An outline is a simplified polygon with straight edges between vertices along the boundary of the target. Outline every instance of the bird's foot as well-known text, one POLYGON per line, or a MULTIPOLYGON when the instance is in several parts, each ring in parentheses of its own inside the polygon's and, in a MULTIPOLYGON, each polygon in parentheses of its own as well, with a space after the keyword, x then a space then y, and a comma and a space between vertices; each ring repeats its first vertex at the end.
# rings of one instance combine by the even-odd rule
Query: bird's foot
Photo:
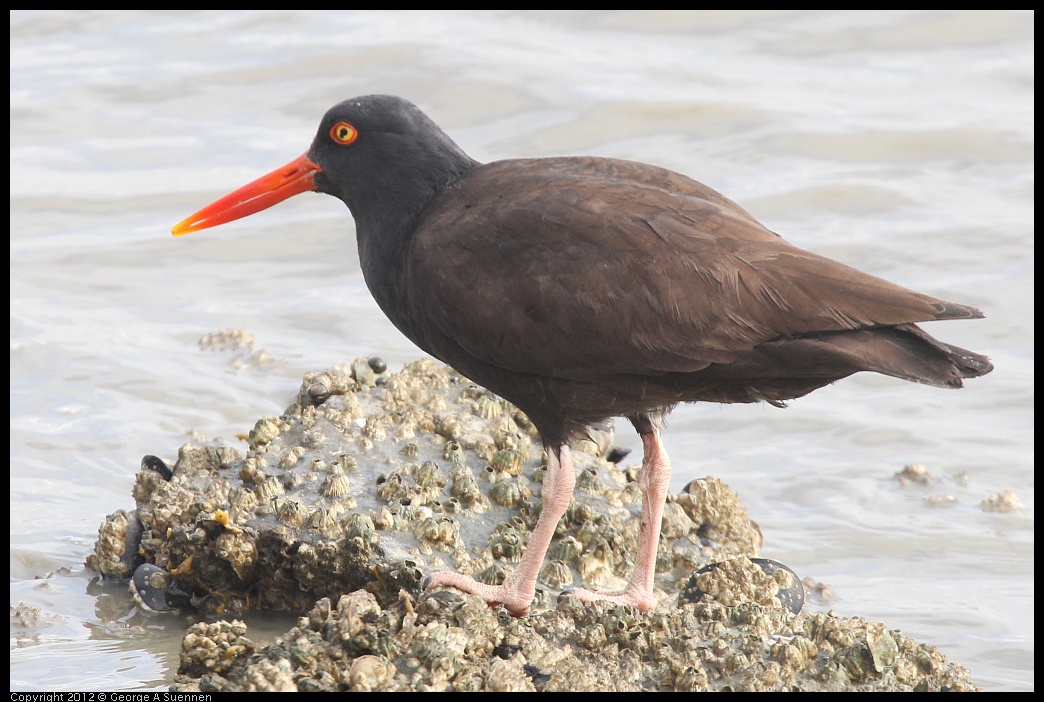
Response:
POLYGON ((601 592, 593 591, 582 588, 573 588, 562 591, 562 595, 575 597, 583 602, 604 601, 636 607, 641 613, 653 608, 656 603, 656 597, 653 590, 639 587, 628 586, 625 590, 613 592, 601 592))
POLYGON ((510 577, 501 585, 494 586, 479 582, 468 576, 459 573, 447 571, 440 571, 430 574, 425 580, 423 586, 426 589, 442 586, 451 587, 461 591, 481 597, 492 606, 503 604, 506 609, 512 616, 519 617, 527 614, 535 593, 522 588, 510 577))

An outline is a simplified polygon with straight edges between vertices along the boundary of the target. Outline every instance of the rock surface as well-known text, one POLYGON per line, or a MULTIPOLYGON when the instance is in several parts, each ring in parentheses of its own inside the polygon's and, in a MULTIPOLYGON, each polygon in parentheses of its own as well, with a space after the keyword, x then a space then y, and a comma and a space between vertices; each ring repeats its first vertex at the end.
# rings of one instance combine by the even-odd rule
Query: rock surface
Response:
POLYGON ((604 603, 582 603, 560 593, 574 584, 593 589, 621 588, 632 567, 639 526, 640 491, 607 429, 573 445, 578 487, 548 553, 531 615, 516 619, 474 597, 449 590, 423 591, 421 581, 431 570, 454 569, 499 583, 516 564, 541 507, 540 494, 545 461, 538 435, 517 408, 428 359, 391 374, 379 359, 359 359, 341 368, 306 374, 296 401, 278 418, 261 418, 249 435, 246 456, 226 446, 183 447, 172 470, 156 457, 145 457, 134 488, 135 511, 117 511, 104 522, 88 566, 111 577, 132 580, 142 606, 161 610, 189 607, 213 619, 271 607, 303 613, 298 625, 268 647, 255 646, 238 620, 195 624, 185 637, 176 690, 974 690, 968 671, 878 623, 823 614, 798 614, 801 587, 791 573, 756 560, 762 537, 733 492, 716 477, 694 481, 667 503, 657 564, 658 607, 647 613, 604 603))

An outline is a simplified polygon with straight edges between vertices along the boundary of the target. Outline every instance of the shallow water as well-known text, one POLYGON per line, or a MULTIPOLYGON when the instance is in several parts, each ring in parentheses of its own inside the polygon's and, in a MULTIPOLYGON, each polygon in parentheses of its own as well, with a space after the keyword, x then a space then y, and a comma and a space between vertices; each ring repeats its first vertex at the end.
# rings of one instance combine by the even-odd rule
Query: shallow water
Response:
MULTIPOLYGON (((685 406, 673 412, 665 438, 675 466, 674 489, 706 473, 720 476, 737 490, 766 535, 764 554, 831 586, 835 597, 817 607, 884 621, 967 666, 981 687, 1002 690, 1033 690, 1033 371, 1034 15, 1030 12, 88 12, 16 11, 11 14, 11 600, 41 610, 35 627, 11 626, 11 690, 164 690, 175 674, 180 636, 190 618, 137 612, 123 587, 99 582, 82 565, 105 514, 134 505, 129 492, 142 454, 174 458, 182 442, 218 437, 231 444, 263 414, 277 415, 294 396, 302 372, 364 355, 381 355, 395 369, 420 354, 380 313, 362 283, 349 213, 331 197, 300 197, 237 224, 175 240, 168 228, 199 207, 306 150, 321 114, 339 99, 377 91, 413 99, 477 159, 581 153, 637 159, 682 171, 724 192, 794 243, 926 293, 982 308, 988 319, 927 325, 942 340, 991 355, 998 370, 955 393, 872 376, 850 378, 779 410, 766 406, 685 406), (247 327, 274 362, 239 367, 234 353, 200 350, 200 337, 228 327, 247 327), (892 475, 908 463, 924 463, 939 480, 931 487, 901 487, 892 475), (1012 489, 1027 507, 1018 514, 984 513, 980 501, 1012 489), (954 496, 949 508, 928 507, 928 497, 954 496)), ((250 618, 254 640, 286 630, 287 616, 250 618)), ((621 423, 617 441, 641 451, 633 431, 621 423)))

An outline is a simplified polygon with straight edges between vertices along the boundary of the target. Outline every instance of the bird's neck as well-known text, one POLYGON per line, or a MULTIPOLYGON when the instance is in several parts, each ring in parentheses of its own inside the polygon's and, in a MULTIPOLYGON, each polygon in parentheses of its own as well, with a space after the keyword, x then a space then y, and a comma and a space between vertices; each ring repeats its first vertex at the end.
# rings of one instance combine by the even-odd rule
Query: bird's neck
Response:
POLYGON ((397 212, 395 218, 385 215, 378 224, 361 218, 356 218, 356 228, 357 244, 361 266, 366 284, 375 300, 388 317, 398 324, 395 318, 395 310, 400 307, 399 301, 402 296, 403 272, 403 251, 408 239, 408 227, 412 218, 407 212, 397 212))
POLYGON ((459 150, 454 159, 441 159, 438 168, 419 172, 415 167, 394 175, 390 181, 400 186, 373 190, 364 208, 353 208, 360 261, 365 281, 376 302, 398 328, 412 338, 409 330, 414 325, 405 317, 406 295, 404 280, 404 267, 410 243, 418 217, 430 201, 450 184, 479 164, 459 150))

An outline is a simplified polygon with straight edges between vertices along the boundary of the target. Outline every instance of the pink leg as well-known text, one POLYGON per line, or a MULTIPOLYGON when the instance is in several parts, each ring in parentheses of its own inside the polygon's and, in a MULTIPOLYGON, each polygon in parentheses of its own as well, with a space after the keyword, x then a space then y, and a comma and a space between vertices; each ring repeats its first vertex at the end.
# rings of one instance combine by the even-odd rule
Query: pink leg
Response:
POLYGON ((491 586, 477 581, 467 575, 446 571, 432 573, 425 582, 425 587, 448 586, 479 596, 491 604, 503 604, 512 615, 519 616, 526 614, 535 595, 536 581, 546 553, 559 522, 569 505, 575 482, 575 474, 567 446, 548 447, 548 466, 542 488, 543 505, 539 518, 518 566, 500 586, 491 586))
POLYGON ((604 600, 634 606, 642 612, 655 606, 654 587, 655 565, 665 501, 669 488, 671 469, 669 459, 661 442, 658 428, 648 423, 641 431, 644 451, 643 465, 637 476, 643 497, 640 534, 634 570, 625 590, 617 592, 596 592, 580 588, 572 590, 570 594, 584 601, 604 600))

